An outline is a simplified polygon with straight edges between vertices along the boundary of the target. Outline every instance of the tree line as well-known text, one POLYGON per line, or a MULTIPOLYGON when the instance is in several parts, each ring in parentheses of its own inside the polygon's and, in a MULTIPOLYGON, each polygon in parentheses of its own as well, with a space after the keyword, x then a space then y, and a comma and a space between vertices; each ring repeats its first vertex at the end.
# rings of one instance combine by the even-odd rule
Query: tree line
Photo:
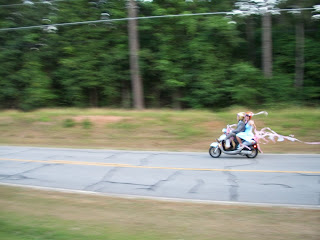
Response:
MULTIPOLYGON (((269 16, 272 24, 270 28, 272 61, 272 74, 265 74, 263 64, 264 41, 262 37, 265 33, 264 18, 258 15, 242 17, 223 14, 137 19, 139 72, 143 86, 141 94, 146 108, 219 108, 238 104, 246 106, 265 105, 273 105, 281 103, 291 103, 317 105, 320 99, 320 41, 319 22, 312 19, 313 11, 306 10, 297 15, 287 12, 269 16)), ((120 19, 128 17, 128 0, 84 0, 54 1, 43 3, 36 1, 32 4, 20 4, 21 0, 3 0, 0 9, 0 108, 6 109, 10 108, 28 110, 44 107, 110 107, 133 108, 133 92, 130 76, 130 61, 128 21, 111 21, 72 25, 53 25, 59 23, 93 21, 100 19, 120 19), (46 24, 44 28, 18 29, 27 26, 37 26, 46 24), (13 30, 1 31, 5 28, 17 28, 13 30)), ((196 13, 229 12, 235 9, 236 0, 223 1, 215 0, 207 1, 156 0, 152 1, 136 1, 138 17, 196 13)), ((316 0, 289 0, 279 2, 279 8, 292 8, 292 6, 311 7, 316 4, 316 0)))

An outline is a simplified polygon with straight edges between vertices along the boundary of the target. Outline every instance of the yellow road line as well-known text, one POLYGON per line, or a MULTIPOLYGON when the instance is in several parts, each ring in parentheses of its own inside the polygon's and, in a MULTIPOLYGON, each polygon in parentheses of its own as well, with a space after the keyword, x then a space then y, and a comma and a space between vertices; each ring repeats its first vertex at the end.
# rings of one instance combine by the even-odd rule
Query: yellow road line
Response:
POLYGON ((0 158, 0 161, 7 161, 30 162, 34 162, 50 164, 68 164, 75 165, 98 166, 119 167, 128 168, 132 168, 155 169, 177 170, 194 171, 206 171, 229 172, 250 172, 273 173, 290 173, 313 174, 320 174, 320 171, 294 171, 272 170, 253 170, 231 169, 223 169, 201 168, 192 168, 172 167, 168 167, 146 166, 139 166, 128 164, 111 163, 95 162, 72 161, 60 160, 34 160, 16 159, 4 158, 0 158))

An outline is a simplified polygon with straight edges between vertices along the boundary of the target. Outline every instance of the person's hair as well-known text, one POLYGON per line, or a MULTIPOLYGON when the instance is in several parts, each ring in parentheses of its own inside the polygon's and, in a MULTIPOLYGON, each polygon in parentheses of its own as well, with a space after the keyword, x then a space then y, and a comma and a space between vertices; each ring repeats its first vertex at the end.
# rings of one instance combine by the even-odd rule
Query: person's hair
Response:
POLYGON ((251 120, 251 119, 253 115, 253 113, 251 112, 246 112, 245 116, 248 116, 250 120, 251 120))
POLYGON ((238 120, 243 120, 245 116, 245 113, 243 112, 239 112, 237 115, 237 117, 240 119, 238 120))

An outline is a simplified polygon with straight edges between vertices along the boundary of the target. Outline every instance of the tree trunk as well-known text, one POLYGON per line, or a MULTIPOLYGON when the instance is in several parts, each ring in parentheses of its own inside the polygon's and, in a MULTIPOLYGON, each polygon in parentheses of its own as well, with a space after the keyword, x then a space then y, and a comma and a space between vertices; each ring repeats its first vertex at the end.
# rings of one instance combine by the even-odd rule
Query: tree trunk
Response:
MULTIPOLYGON (((138 56, 139 48, 138 34, 137 25, 137 20, 135 19, 129 19, 128 22, 129 43, 130 51, 130 68, 132 85, 133 103, 133 107, 136 109, 141 110, 139 109, 144 109, 144 98, 142 82, 140 75, 139 66, 139 60, 138 56)), ((128 4, 128 14, 129 18, 136 18, 137 16, 137 8, 135 0, 129 0, 128 4)))
POLYGON ((180 89, 176 89, 175 91, 174 89, 173 96, 173 105, 172 103, 173 109, 177 110, 181 110, 182 109, 181 102, 181 93, 180 89))
POLYGON ((262 41, 263 47, 262 60, 263 72, 265 77, 268 78, 272 77, 272 36, 271 29, 272 25, 271 14, 267 13, 262 16, 262 41))
POLYGON ((304 26, 303 22, 299 19, 296 25, 296 55, 295 74, 295 86, 296 88, 300 88, 303 86, 304 76, 304 26))
POLYGON ((91 107, 97 107, 98 105, 98 92, 96 87, 89 89, 90 101, 90 103, 91 107))

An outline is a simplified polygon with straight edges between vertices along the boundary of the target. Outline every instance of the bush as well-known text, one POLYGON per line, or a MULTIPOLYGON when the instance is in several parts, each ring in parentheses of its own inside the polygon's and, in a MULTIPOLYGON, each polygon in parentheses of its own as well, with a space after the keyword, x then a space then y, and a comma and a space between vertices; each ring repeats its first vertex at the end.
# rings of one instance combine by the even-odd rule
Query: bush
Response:
POLYGON ((92 126, 92 122, 86 119, 87 120, 82 121, 82 127, 85 129, 90 129, 92 126))
POLYGON ((76 122, 74 120, 70 119, 65 119, 63 122, 63 127, 68 128, 74 127, 76 124, 76 122))

